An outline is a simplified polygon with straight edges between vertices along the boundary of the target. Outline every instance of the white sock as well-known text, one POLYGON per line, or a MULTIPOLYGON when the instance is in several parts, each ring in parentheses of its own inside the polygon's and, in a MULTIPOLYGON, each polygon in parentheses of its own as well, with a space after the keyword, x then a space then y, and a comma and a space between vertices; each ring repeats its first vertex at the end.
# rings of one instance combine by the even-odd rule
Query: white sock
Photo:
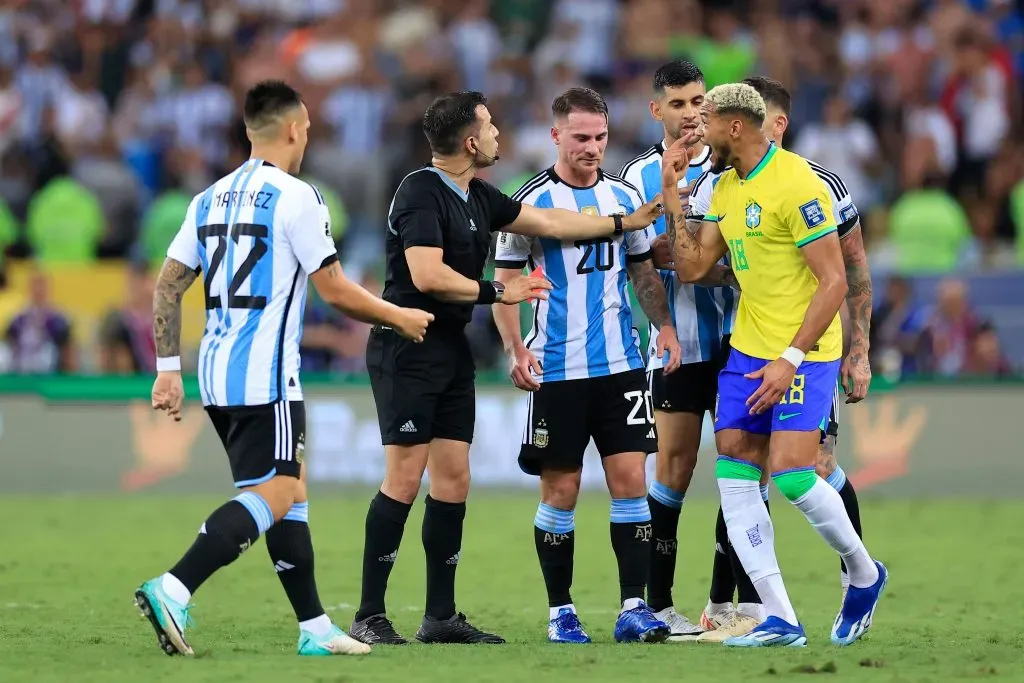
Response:
POLYGON ((318 637, 326 636, 331 630, 333 624, 327 615, 323 614, 315 618, 305 621, 299 622, 299 626, 300 630, 307 631, 318 637))
POLYGON ((628 598, 624 600, 621 612, 624 612, 639 607, 644 601, 640 598, 628 598))
POLYGON ((728 612, 734 609, 733 603, 729 602, 725 603, 716 603, 709 601, 704 611, 710 616, 714 616, 728 612))
POLYGON ((569 609, 572 613, 577 614, 576 609, 572 603, 563 605, 549 608, 549 619, 552 620, 556 619, 562 609, 569 609))
POLYGON ((758 591, 768 616, 777 616, 795 626, 798 622, 783 582, 774 547, 774 532, 771 518, 762 498, 758 480, 719 478, 718 483, 721 495, 721 505, 730 540, 744 569, 758 591))
POLYGON ((191 598, 191 593, 178 578, 168 572, 162 575, 162 588, 167 595, 173 600, 183 605, 187 605, 191 598))
POLYGON ((841 586, 844 591, 849 588, 850 582, 849 574, 846 571, 841 571, 841 586))
POLYGON ((808 492, 793 502, 815 529, 842 558, 848 570, 850 585, 863 588, 873 585, 878 579, 877 567, 854 529, 838 492, 824 480, 819 477, 808 492))
POLYGON ((739 603, 737 607, 737 612, 741 615, 755 619, 758 623, 763 622, 766 618, 764 605, 757 603, 739 603))

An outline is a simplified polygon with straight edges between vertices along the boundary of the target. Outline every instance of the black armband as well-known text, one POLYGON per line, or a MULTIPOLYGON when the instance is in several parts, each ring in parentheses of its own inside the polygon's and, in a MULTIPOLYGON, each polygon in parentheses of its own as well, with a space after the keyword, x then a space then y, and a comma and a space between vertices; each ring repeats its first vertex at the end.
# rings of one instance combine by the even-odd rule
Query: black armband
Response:
POLYGON ((497 289, 491 281, 483 280, 479 280, 479 293, 476 302, 477 305, 487 305, 494 304, 497 299, 497 289))

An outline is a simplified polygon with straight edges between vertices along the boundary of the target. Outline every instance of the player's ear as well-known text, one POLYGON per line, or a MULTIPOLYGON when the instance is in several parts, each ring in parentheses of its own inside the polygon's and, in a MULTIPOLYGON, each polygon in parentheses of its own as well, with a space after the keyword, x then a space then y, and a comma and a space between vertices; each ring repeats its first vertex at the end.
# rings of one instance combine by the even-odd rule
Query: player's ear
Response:
POLYGON ((656 100, 650 100, 649 107, 652 118, 661 122, 662 118, 661 108, 659 104, 656 100))
POLYGON ((550 136, 556 146, 560 144, 560 131, 556 126, 552 126, 550 130, 550 136))

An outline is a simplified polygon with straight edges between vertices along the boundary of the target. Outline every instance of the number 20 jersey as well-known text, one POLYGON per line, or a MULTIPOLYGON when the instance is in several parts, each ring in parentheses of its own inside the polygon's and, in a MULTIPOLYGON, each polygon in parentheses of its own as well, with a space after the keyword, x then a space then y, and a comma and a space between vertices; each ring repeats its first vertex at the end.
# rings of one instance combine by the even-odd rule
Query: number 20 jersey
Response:
MULTIPOLYGON (((528 237, 505 232, 500 234, 495 255, 497 268, 541 268, 553 286, 548 301, 534 301, 533 327, 526 338, 526 345, 537 357, 544 371, 537 381, 546 382, 601 377, 644 367, 627 294, 627 262, 648 260, 651 256, 648 240, 642 230, 620 236, 576 241, 528 237)), ((642 204, 638 190, 618 177, 600 171, 594 186, 583 188, 568 185, 549 169, 530 179, 512 198, 539 208, 560 208, 593 215, 630 214, 642 204)))
POLYGON ((206 325, 199 351, 199 383, 203 405, 228 406, 262 405, 284 400, 301 401, 299 346, 308 275, 337 260, 328 210, 318 189, 261 160, 252 159, 192 199, 181 228, 169 248, 167 256, 201 272, 206 297, 206 325))

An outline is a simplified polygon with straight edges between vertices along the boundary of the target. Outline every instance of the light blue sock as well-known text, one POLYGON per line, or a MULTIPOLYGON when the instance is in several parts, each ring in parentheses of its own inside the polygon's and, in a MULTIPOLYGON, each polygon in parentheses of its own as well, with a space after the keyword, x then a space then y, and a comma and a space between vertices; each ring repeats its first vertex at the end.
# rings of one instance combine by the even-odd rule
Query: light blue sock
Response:
POLYGON ((845 486, 847 479, 846 474, 842 467, 837 465, 835 470, 833 472, 826 480, 827 483, 838 492, 845 486))
POLYGON ((265 533, 274 523, 273 517, 270 506, 263 497, 256 493, 251 491, 247 491, 240 494, 232 499, 245 507, 254 520, 261 535, 265 533))
POLYGON ((542 502, 538 506, 534 521, 535 527, 543 531, 554 534, 567 534, 574 531, 574 510, 565 510, 553 507, 542 502))
POLYGON ((293 521, 308 524, 308 500, 307 502, 295 503, 283 517, 282 521, 293 521))
POLYGON ((671 509, 680 510, 686 494, 675 490, 655 480, 652 483, 649 490, 649 496, 662 505, 671 509))

